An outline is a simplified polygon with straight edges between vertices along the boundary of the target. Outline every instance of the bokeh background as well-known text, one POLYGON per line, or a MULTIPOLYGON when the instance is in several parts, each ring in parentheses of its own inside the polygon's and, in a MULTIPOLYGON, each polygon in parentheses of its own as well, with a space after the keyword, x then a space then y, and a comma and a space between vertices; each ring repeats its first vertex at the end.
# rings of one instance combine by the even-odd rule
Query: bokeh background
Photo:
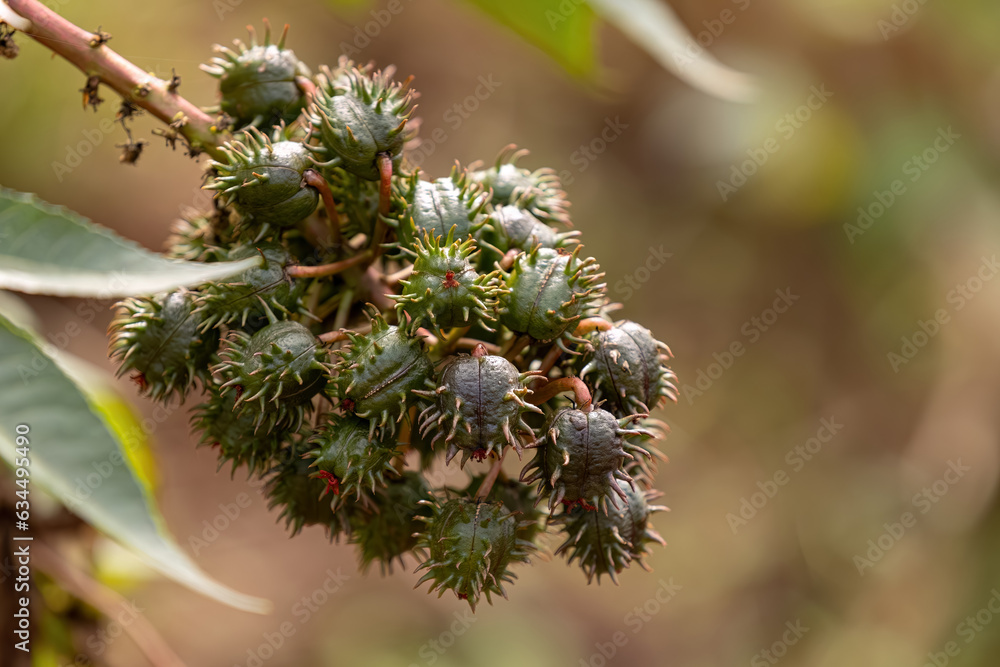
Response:
MULTIPOLYGON (((552 59, 467 4, 449 0, 404 1, 405 9, 356 55, 416 76, 424 138, 440 127, 446 136, 421 163, 430 176, 444 175, 454 161, 490 160, 508 142, 532 149, 524 164, 562 171, 576 226, 606 271, 611 295, 673 349, 681 399, 658 414, 672 426, 657 484, 672 511, 653 520, 670 545, 653 550, 650 575, 633 566, 619 585, 587 585, 581 572, 558 559, 521 569, 510 598, 469 617, 465 603, 416 591, 409 568, 386 577, 358 573, 353 547, 329 544, 317 529, 290 540, 255 488, 215 470, 213 453, 193 446, 184 409, 175 411, 155 432, 161 505, 173 532, 206 570, 239 590, 273 599, 275 614, 263 617, 233 611, 135 568, 120 553, 105 557, 105 571, 189 665, 535 666, 624 665, 992 666, 1000 663, 1000 509, 998 503, 1000 356, 1000 280, 994 281, 1000 237, 1000 4, 979 0, 671 0, 676 13, 724 63, 757 76, 762 93, 753 105, 719 101, 680 82, 612 27, 599 29, 603 73, 596 81, 571 76, 552 59), (248 497, 238 517, 206 545, 192 546, 226 505, 248 497), (481 76, 500 84, 465 117, 448 114, 479 87, 481 76), (340 587, 314 608, 304 604, 333 573, 340 587), (274 652, 262 648, 284 624, 294 630, 274 652), (671 254, 654 273, 642 268, 653 251, 671 254)), ((23 38, 20 58, 0 64, 0 183, 67 206, 156 250, 182 206, 202 203, 199 163, 162 146, 146 117, 135 125, 151 143, 136 168, 117 163, 122 130, 100 131, 118 103, 80 110, 81 74, 23 38), (76 161, 69 154, 88 139, 94 149, 76 161)), ((161 77, 176 68, 188 99, 211 104, 214 80, 198 71, 213 45, 244 36, 247 23, 291 23, 290 45, 307 64, 332 63, 382 2, 348 8, 317 2, 63 0, 49 3, 79 25, 110 31, 115 49, 161 77)), ((104 309, 86 323, 73 300, 30 298, 50 336, 81 324, 68 349, 107 368, 104 309)), ((146 664, 128 637, 105 642, 97 664, 146 664)), ((151 407, 123 380, 120 388, 147 414, 151 407)), ((73 657, 49 653, 47 664, 72 664, 73 657)))

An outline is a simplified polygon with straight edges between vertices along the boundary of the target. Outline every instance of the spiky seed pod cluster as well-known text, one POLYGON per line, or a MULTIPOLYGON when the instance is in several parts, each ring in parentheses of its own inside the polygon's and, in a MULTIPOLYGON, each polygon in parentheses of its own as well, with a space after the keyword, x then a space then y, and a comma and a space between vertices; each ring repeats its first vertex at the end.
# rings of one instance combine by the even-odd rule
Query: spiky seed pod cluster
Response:
POLYGON ((500 152, 493 166, 484 170, 475 169, 470 174, 472 179, 481 183, 492 191, 492 204, 496 207, 514 205, 527 211, 545 223, 571 226, 567 209, 569 205, 555 170, 548 168, 544 168, 532 171, 518 167, 517 161, 527 155, 528 151, 509 145, 500 152))
POLYGON ((308 110, 308 118, 313 132, 319 139, 319 146, 311 147, 318 159, 326 166, 339 166, 362 178, 378 181, 380 174, 375 160, 379 154, 388 154, 396 171, 399 166, 404 145, 414 134, 407 130, 407 123, 413 111, 412 96, 407 83, 402 84, 392 81, 393 70, 389 69, 371 74, 354 66, 336 78, 333 85, 319 87, 308 110))
POLYGON ((538 246, 545 248, 562 248, 578 242, 579 231, 558 232, 554 227, 541 221, 526 209, 511 205, 497 207, 490 213, 486 225, 489 229, 487 237, 492 245, 502 254, 512 249, 529 251, 538 246))
POLYGON ((494 321, 499 295, 503 293, 498 271, 487 274, 479 274, 472 265, 476 251, 472 238, 461 242, 454 241, 451 230, 444 239, 426 235, 414 245, 416 257, 410 279, 401 281, 404 287, 402 294, 394 297, 397 302, 397 319, 403 320, 405 314, 421 325, 428 324, 440 334, 443 328, 456 327, 470 327, 478 323, 489 329, 488 323, 494 321))
POLYGON ((311 398, 321 391, 327 383, 329 367, 326 351, 318 345, 316 337, 304 326, 296 321, 284 320, 270 324, 251 336, 239 331, 234 331, 227 347, 223 352, 224 360, 214 368, 224 380, 222 387, 223 393, 236 392, 235 409, 240 414, 247 412, 255 415, 255 430, 269 431, 281 427, 300 428, 305 414, 312 410, 311 398))
POLYGON ((248 28, 251 38, 249 47, 239 39, 235 41, 236 51, 216 44, 215 51, 220 54, 200 69, 219 79, 220 110, 233 119, 235 126, 240 129, 246 126, 266 127, 295 120, 306 103, 306 96, 296 78, 310 78, 310 71, 285 45, 288 29, 287 24, 277 43, 271 44, 270 25, 266 23, 263 43, 258 42, 256 33, 252 27, 248 28))
POLYGON ((415 171, 397 190, 401 212, 393 223, 396 227, 398 242, 403 252, 412 255, 417 241, 426 235, 432 238, 450 236, 456 240, 463 240, 480 230, 486 222, 485 207, 488 202, 488 194, 484 192, 481 186, 470 179, 466 170, 460 170, 456 164, 449 177, 428 181, 419 178, 419 172, 415 171))
POLYGON ((251 317, 266 318, 269 309, 289 316, 294 312, 303 312, 300 299, 305 284, 298 284, 286 274, 285 268, 289 261, 288 253, 282 245, 275 243, 260 243, 262 244, 238 246, 227 255, 229 260, 245 259, 256 255, 264 257, 261 265, 247 270, 235 279, 211 283, 204 287, 199 297, 196 311, 202 318, 200 327, 204 330, 223 324, 237 323, 243 327, 251 317))
POLYGON ((338 352, 342 358, 337 365, 336 394, 344 411, 370 421, 369 437, 374 437, 376 429, 391 435, 413 401, 411 391, 426 385, 433 372, 433 363, 424 352, 422 342, 413 325, 391 326, 376 309, 371 314, 371 332, 366 334, 349 333, 350 345, 338 352))
POLYGON ((204 262, 222 261, 226 254, 225 248, 231 240, 227 236, 226 231, 220 230, 219 217, 214 213, 205 213, 195 209, 188 209, 171 225, 171 234, 167 241, 167 256, 173 259, 204 262))
POLYGON ((449 589, 461 599, 467 600, 473 610, 483 594, 490 603, 492 593, 508 597, 503 583, 510 583, 517 577, 508 568, 515 562, 526 562, 534 545, 519 538, 517 533, 518 519, 499 502, 492 503, 466 499, 455 499, 432 504, 433 515, 425 520, 426 528, 420 535, 419 546, 426 550, 430 556, 417 568, 427 570, 417 584, 430 581, 430 591, 438 590, 439 596, 449 589))
POLYGON ((588 338, 590 349, 584 357, 584 365, 580 373, 581 378, 590 377, 596 390, 596 399, 606 398, 612 412, 620 416, 636 412, 647 412, 658 407, 668 399, 677 403, 677 387, 674 383, 677 377, 667 365, 671 356, 670 349, 666 344, 656 340, 646 327, 627 320, 623 320, 605 331, 595 330, 588 338))
POLYGON ((270 510, 280 508, 278 520, 283 520, 294 536, 307 526, 322 526, 331 540, 350 531, 349 517, 343 508, 335 510, 333 506, 334 497, 328 494, 326 481, 312 476, 308 461, 302 458, 302 452, 296 446, 283 450, 276 465, 269 471, 265 491, 270 510))
POLYGON ((307 443, 314 448, 304 455, 310 460, 311 475, 327 483, 326 491, 336 496, 352 496, 356 499, 360 499, 364 490, 374 494, 377 487, 384 486, 386 474, 394 472, 391 462, 395 456, 395 442, 369 439, 369 423, 361 418, 332 416, 314 434, 307 443))
POLYGON ((607 575, 617 584, 617 576, 635 560, 643 569, 650 570, 643 559, 648 553, 650 543, 667 544, 650 524, 649 519, 653 513, 667 510, 665 506, 651 505, 650 501, 660 497, 661 493, 626 487, 624 491, 625 501, 619 507, 610 509, 606 514, 601 512, 589 512, 580 507, 568 508, 564 513, 553 519, 554 524, 561 525, 568 537, 555 553, 566 555, 570 563, 578 560, 590 584, 595 574, 599 584, 601 576, 607 575))
POLYGON ((433 500, 428 486, 422 475, 407 470, 399 477, 387 480, 386 484, 369 497, 366 507, 359 508, 350 514, 351 543, 359 545, 361 568, 365 572, 373 562, 379 562, 382 573, 391 572, 394 560, 403 563, 403 555, 413 550, 417 543, 416 533, 424 527, 417 517, 429 517, 431 513, 429 502, 433 500))
POLYGON ((503 590, 511 569, 546 531, 561 529, 569 540, 560 550, 589 575, 616 574, 658 538, 647 523, 652 507, 639 488, 651 488, 657 453, 646 430, 667 428, 644 413, 676 395, 666 347, 640 326, 628 321, 612 324, 599 266, 581 254, 578 233, 555 226, 569 223, 566 199, 553 170, 519 167, 520 150, 506 148, 492 168, 459 168, 439 179, 409 168, 404 152, 419 120, 411 117, 415 92, 372 65, 359 66, 346 58, 312 78, 284 46, 265 40, 224 53, 211 69, 221 80, 223 107, 217 130, 231 129, 226 112, 241 130, 206 174, 207 189, 217 191, 208 212, 185 213, 170 237, 170 257, 203 263, 256 258, 254 269, 170 295, 124 301, 111 332, 112 352, 157 398, 182 397, 199 378, 206 394, 193 408, 192 429, 217 453, 218 465, 266 479, 265 495, 293 533, 314 525, 357 546, 363 569, 377 561, 385 568, 413 554, 436 591, 450 590, 473 604, 503 590), (506 453, 537 448, 520 481, 506 477, 500 465, 506 453), (459 490, 431 482, 450 463, 469 472, 469 487, 459 490), (305 114, 303 90, 316 91, 305 114))
POLYGON ((274 143, 255 128, 251 127, 242 135, 242 139, 226 143, 221 149, 228 159, 226 163, 212 161, 211 165, 219 174, 204 188, 218 191, 243 217, 243 226, 260 232, 262 227, 274 225, 280 228, 293 226, 316 210, 319 198, 316 190, 303 184, 303 173, 312 166, 309 150, 298 141, 281 141, 274 143))
POLYGON ((523 419, 523 414, 528 411, 541 412, 538 408, 525 402, 524 397, 530 392, 523 383, 532 373, 521 373, 511 362, 500 356, 485 354, 485 348, 479 347, 473 354, 456 356, 442 372, 435 390, 415 392, 434 402, 420 414, 421 435, 435 432, 432 442, 442 440, 447 448, 446 463, 462 451, 462 467, 471 458, 481 461, 494 452, 499 455, 505 446, 512 446, 520 454, 524 446, 533 441, 532 430, 523 419))
POLYGON ((509 291, 501 297, 500 322, 514 332, 527 334, 537 341, 547 342, 566 337, 576 340, 571 334, 576 323, 603 298, 605 285, 599 282, 604 275, 593 258, 578 259, 582 246, 578 245, 572 253, 538 246, 518 256, 510 272, 503 276, 509 291))
POLYGON ((652 437, 651 433, 638 429, 625 428, 634 421, 635 417, 620 419, 602 409, 567 409, 554 413, 546 427, 546 440, 522 475, 522 481, 527 483, 538 482, 538 496, 548 496, 550 511, 561 502, 572 505, 580 505, 589 510, 601 509, 607 513, 609 503, 613 508, 626 499, 624 488, 633 486, 633 480, 625 470, 625 463, 635 457, 626 448, 636 449, 627 442, 629 436, 652 437))
POLYGON ((231 463, 231 476, 235 476, 237 469, 245 467, 249 476, 263 474, 269 469, 288 438, 287 434, 280 432, 264 432, 256 429, 256 416, 251 412, 237 411, 235 391, 223 395, 219 386, 213 386, 209 391, 208 400, 193 408, 192 425, 200 435, 200 445, 217 448, 220 470, 227 463, 231 463))
POLYGON ((201 315, 195 311, 193 294, 184 289, 169 294, 152 297, 130 298, 118 303, 118 314, 109 327, 110 355, 120 361, 118 376, 131 372, 141 390, 155 400, 168 400, 176 395, 181 401, 196 379, 208 379, 207 367, 219 345, 218 333, 200 331, 201 315))

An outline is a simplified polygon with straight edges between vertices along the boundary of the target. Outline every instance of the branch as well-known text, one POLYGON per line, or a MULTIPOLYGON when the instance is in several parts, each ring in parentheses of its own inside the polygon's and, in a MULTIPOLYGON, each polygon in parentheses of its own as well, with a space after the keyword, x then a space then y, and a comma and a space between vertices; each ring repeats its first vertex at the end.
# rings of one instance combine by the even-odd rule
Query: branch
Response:
MULTIPOLYGON (((589 389, 583 381, 576 377, 563 377, 548 382, 540 388, 535 390, 526 400, 533 405, 539 405, 549 400, 560 393, 570 391, 574 393, 578 409, 588 413, 592 408, 592 398, 589 389)), ((536 376, 541 380, 545 376, 536 376)))
POLYGON ((101 83, 111 88, 124 99, 147 111, 161 121, 169 125, 183 119, 183 124, 179 129, 193 151, 205 151, 216 160, 225 161, 225 157, 218 149, 226 136, 214 131, 215 120, 198 107, 170 89, 168 82, 144 71, 95 38, 95 34, 82 29, 51 10, 37 0, 1 0, 18 15, 30 23, 22 32, 71 63, 89 77, 97 77, 101 83))
MULTIPOLYGON (((58 582, 66 591, 94 607, 106 617, 113 620, 123 610, 128 609, 129 603, 122 596, 91 577, 87 573, 72 565, 57 552, 42 542, 35 541, 32 548, 32 555, 39 568, 58 582)), ((129 623, 121 623, 123 630, 128 634, 151 663, 158 667, 182 667, 183 662, 170 648, 145 616, 139 614, 129 623)))

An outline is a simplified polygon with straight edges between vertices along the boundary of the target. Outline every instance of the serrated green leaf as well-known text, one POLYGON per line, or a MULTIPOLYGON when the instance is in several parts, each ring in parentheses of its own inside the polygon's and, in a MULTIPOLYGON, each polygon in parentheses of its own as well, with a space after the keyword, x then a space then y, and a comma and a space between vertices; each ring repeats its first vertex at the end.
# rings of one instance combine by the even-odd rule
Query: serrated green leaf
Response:
POLYGON ((65 360, 50 355, 41 339, 0 315, 0 457, 13 466, 18 424, 29 426, 30 483, 44 489, 100 531, 137 553, 156 570, 200 593, 239 609, 265 614, 270 608, 270 602, 234 591, 208 576, 195 565, 163 528, 162 519, 147 488, 136 478, 128 448, 137 446, 134 437, 144 441, 145 431, 126 433, 128 421, 118 418, 113 425, 102 416, 105 411, 79 382, 82 377, 79 367, 68 372, 65 360))
POLYGON ((0 187, 0 287, 23 292, 64 296, 88 296, 107 298, 155 293, 227 278, 260 264, 261 258, 249 258, 236 262, 200 263, 166 259, 65 208, 43 202, 35 196, 0 187))

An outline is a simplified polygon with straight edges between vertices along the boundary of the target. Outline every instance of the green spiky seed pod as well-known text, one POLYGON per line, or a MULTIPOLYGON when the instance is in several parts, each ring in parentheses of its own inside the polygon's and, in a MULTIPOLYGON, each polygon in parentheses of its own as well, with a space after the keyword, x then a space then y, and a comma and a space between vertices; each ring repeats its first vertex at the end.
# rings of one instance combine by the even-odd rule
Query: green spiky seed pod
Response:
POLYGON ((489 229, 488 237, 493 245, 502 253, 512 249, 529 251, 536 246, 540 245, 545 248, 559 248, 578 243, 579 231, 558 232, 551 226, 543 222, 526 210, 513 205, 506 205, 495 209, 490 213, 486 225, 489 229))
POLYGON ((418 240, 414 248, 417 255, 410 278, 400 282, 404 285, 403 294, 395 296, 398 319, 402 322, 404 313, 421 325, 427 323, 440 334, 443 328, 464 327, 480 324, 488 330, 493 330, 485 323, 493 322, 499 296, 504 290, 497 271, 482 276, 475 270, 471 261, 476 253, 475 242, 471 239, 461 242, 454 242, 450 231, 446 238, 425 236, 423 241, 418 240))
POLYGON ((164 295, 130 298, 117 303, 117 315, 109 327, 110 355, 120 361, 118 376, 131 372, 141 390, 155 400, 167 400, 176 395, 181 401, 197 377, 204 381, 209 377, 207 369, 219 345, 219 338, 216 332, 200 332, 201 315, 194 309, 194 293, 183 290, 164 295))
POLYGON ((213 213, 207 213, 193 209, 188 209, 171 225, 171 233, 167 241, 167 256, 173 259, 204 262, 222 261, 226 254, 225 248, 231 241, 228 235, 218 230, 216 220, 220 211, 213 213))
POLYGON ((290 316, 293 312, 306 313, 300 299, 306 286, 305 281, 296 281, 288 276, 285 269, 289 259, 287 251, 279 244, 273 243, 240 246, 230 252, 227 259, 236 260, 262 255, 264 261, 261 265, 247 270, 234 279, 210 283, 203 288, 196 311, 203 317, 200 325, 203 330, 223 324, 238 323, 244 327, 252 317, 267 317, 269 307, 290 316))
POLYGON ((221 148, 229 163, 210 162, 219 174, 204 188, 218 191, 243 217, 243 229, 250 227, 261 234, 272 226, 280 229, 295 225, 317 209, 319 194, 315 189, 304 185, 302 181, 303 173, 312 166, 308 149, 301 142, 285 141, 274 143, 252 126, 243 135, 243 140, 228 142, 221 148))
POLYGON ((625 488, 626 501, 620 507, 611 509, 607 514, 599 512, 589 512, 579 507, 570 509, 552 520, 553 524, 562 524, 569 538, 557 549, 556 554, 566 554, 570 563, 577 559, 590 584, 595 574, 599 583, 602 575, 608 575, 614 583, 618 583, 617 575, 630 565, 633 560, 646 570, 650 569, 643 559, 649 553, 648 546, 653 542, 665 545, 665 541, 649 523, 650 514, 667 510, 666 507, 648 504, 662 495, 657 492, 637 490, 625 488))
POLYGON ((218 448, 219 470, 228 462, 232 463, 231 476, 235 476, 236 469, 246 466, 249 476, 262 474, 269 469, 286 439, 286 434, 255 432, 255 416, 248 412, 241 412, 236 409, 234 392, 223 397, 218 386, 210 388, 208 400, 194 407, 191 426, 200 434, 200 445, 218 448))
POLYGON ((379 195, 379 183, 361 178, 344 169, 338 167, 324 171, 337 205, 342 225, 342 232, 345 238, 351 238, 360 233, 370 237, 374 230, 375 224, 378 219, 379 195))
POLYGON ((401 205, 401 211, 397 219, 391 222, 396 228, 398 242, 403 251, 412 256, 417 240, 427 235, 431 237, 445 237, 451 234, 454 240, 464 240, 479 230, 487 222, 484 210, 489 198, 480 185, 470 180, 466 170, 460 170, 455 166, 449 177, 429 181, 421 180, 417 171, 402 182, 396 193, 401 205))
POLYGON ((223 359, 214 369, 224 380, 222 386, 224 395, 232 390, 236 393, 235 406, 241 414, 245 411, 255 415, 254 424, 256 430, 268 431, 281 427, 300 428, 304 415, 312 409, 310 399, 323 389, 328 379, 327 352, 318 345, 316 337, 303 325, 294 321, 287 320, 271 323, 252 336, 239 331, 233 331, 223 359))
POLYGON ((249 27, 251 43, 249 47, 240 40, 235 41, 236 51, 216 44, 215 51, 220 55, 201 67, 203 71, 219 79, 220 110, 232 118, 237 128, 248 126, 267 127, 284 122, 289 123, 295 120, 307 102, 306 96, 296 80, 297 77, 310 78, 310 72, 291 50, 284 48, 288 29, 287 24, 277 44, 271 44, 270 25, 266 24, 263 44, 258 43, 255 30, 249 27))
POLYGON ((316 77, 316 85, 331 96, 348 93, 351 89, 351 72, 357 72, 369 78, 374 72, 374 64, 370 63, 362 65, 356 63, 346 55, 341 55, 338 59, 337 67, 331 67, 322 64, 316 77))
POLYGON ((370 421, 369 437, 374 437, 376 429, 388 430, 388 434, 394 434, 397 422, 401 420, 412 401, 411 391, 425 385, 433 374, 433 364, 423 350, 422 339, 415 333, 417 326, 389 326, 378 310, 370 309, 372 331, 368 334, 349 333, 350 344, 337 352, 342 358, 336 367, 337 375, 335 385, 341 408, 370 421))
POLYGON ((307 443, 314 448, 305 455, 310 461, 311 476, 324 480, 328 490, 336 496, 344 497, 352 495, 359 500, 364 489, 374 494, 377 485, 384 485, 384 474, 393 472, 392 461, 396 454, 394 442, 382 442, 369 440, 369 422, 355 417, 342 417, 333 414, 314 434, 307 443))
POLYGON ((546 342, 558 339, 561 346, 563 337, 581 342, 571 334, 576 322, 603 297, 605 285, 599 282, 603 276, 594 258, 580 260, 578 256, 583 246, 578 245, 571 254, 557 249, 536 247, 518 256, 510 272, 504 276, 509 292, 501 296, 500 322, 513 331, 526 334, 539 341, 546 342))
POLYGON ((324 480, 310 477, 309 463, 301 458, 300 450, 293 448, 282 450, 279 462, 271 469, 265 489, 269 509, 281 508, 278 521, 284 520, 286 528, 290 528, 293 536, 299 533, 305 526, 318 525, 323 526, 331 540, 350 530, 348 514, 343 509, 335 511, 332 505, 333 498, 326 493, 326 484, 324 480))
POLYGON ((433 500, 426 482, 421 475, 408 471, 399 478, 390 480, 371 497, 370 508, 356 510, 351 513, 352 538, 351 542, 359 545, 361 568, 365 573, 373 562, 378 561, 383 575, 392 571, 393 560, 403 563, 402 556, 416 547, 417 539, 414 535, 424 526, 416 517, 429 517, 431 513, 430 507, 420 502, 433 500))
POLYGON ((526 210, 545 223, 571 226, 567 209, 569 205, 555 170, 548 168, 539 169, 533 172, 516 166, 516 162, 529 152, 512 145, 503 148, 492 168, 470 172, 471 177, 492 190, 492 204, 496 207, 513 205, 526 210))
POLYGON ((355 67, 337 76, 335 85, 318 87, 308 111, 308 117, 314 134, 318 136, 321 145, 311 148, 324 166, 340 166, 360 177, 370 180, 379 180, 380 176, 376 161, 378 154, 388 154, 393 162, 394 171, 398 170, 404 144, 414 135, 406 126, 411 115, 413 94, 408 85, 392 82, 392 68, 371 74, 355 67))
POLYGON ((427 552, 427 559, 417 569, 428 569, 417 584, 431 580, 430 591, 439 590, 439 597, 447 590, 452 590, 459 598, 467 600, 474 612, 480 598, 484 593, 489 603, 493 593, 508 598, 503 583, 513 581, 516 577, 508 568, 514 562, 526 562, 533 546, 517 536, 518 520, 500 503, 482 502, 470 499, 454 499, 443 503, 432 503, 433 515, 424 519, 427 528, 420 534, 418 546, 427 552))
MULTIPOLYGON (((511 479, 496 479, 490 491, 485 500, 502 502, 504 506, 518 517, 518 537, 533 544, 538 535, 545 530, 545 518, 549 515, 537 506, 537 495, 534 488, 530 486, 511 479)), ((480 488, 487 475, 482 473, 471 478, 466 488, 459 494, 465 496, 473 496, 480 488)))
POLYGON ((677 401, 676 376, 666 364, 671 356, 669 348, 663 343, 655 339, 649 330, 633 322, 625 320, 604 331, 595 331, 587 337, 591 348, 584 356, 584 365, 580 373, 581 379, 589 379, 595 390, 595 400, 606 399, 609 409, 620 417, 639 412, 647 413, 661 405, 667 399, 677 401))
POLYGON ((547 440, 522 473, 521 480, 526 483, 537 482, 539 496, 548 495, 550 511, 561 502, 571 505, 580 505, 589 510, 600 508, 607 513, 609 505, 618 508, 618 500, 626 498, 621 482, 628 486, 633 484, 631 476, 624 469, 626 461, 634 458, 629 449, 643 455, 626 439, 631 436, 653 437, 651 433, 638 429, 625 429, 636 417, 617 418, 611 413, 602 409, 583 410, 566 408, 553 414, 546 427, 547 440))
POLYGON ((534 441, 533 433, 522 417, 525 412, 542 412, 522 399, 530 392, 523 383, 531 373, 520 373, 512 363, 500 356, 486 354, 484 347, 480 346, 470 355, 457 355, 441 373, 439 385, 435 390, 414 392, 434 402, 420 414, 420 435, 435 433, 432 442, 443 441, 447 447, 446 461, 450 462, 458 452, 462 452, 461 467, 472 457, 481 462, 492 452, 500 454, 505 446, 512 446, 520 456, 524 445, 534 441))

